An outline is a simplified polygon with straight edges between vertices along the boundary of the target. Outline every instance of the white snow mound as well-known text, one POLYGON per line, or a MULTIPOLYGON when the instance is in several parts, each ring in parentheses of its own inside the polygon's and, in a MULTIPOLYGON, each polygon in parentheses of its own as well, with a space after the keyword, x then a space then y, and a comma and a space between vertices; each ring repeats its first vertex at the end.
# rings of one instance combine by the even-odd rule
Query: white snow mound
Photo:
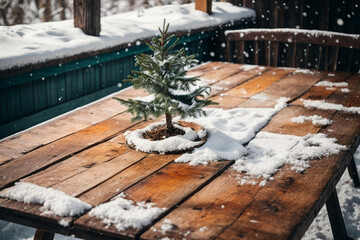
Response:
POLYGON ((89 212, 89 215, 102 219, 103 223, 107 225, 107 226, 114 225, 118 231, 122 231, 128 228, 139 229, 150 224, 153 220, 166 210, 165 208, 154 207, 155 203, 135 202, 125 199, 125 194, 121 193, 110 201, 106 203, 101 204, 94 208, 89 212))
POLYGON ((42 204, 43 206, 41 209, 44 214, 53 214, 59 216, 66 217, 71 216, 75 216, 79 215, 83 213, 92 207, 88 204, 74 197, 68 195, 61 191, 49 188, 42 187, 32 183, 21 182, 17 182, 14 186, 6 189, 0 193, 0 197, 4 197, 21 202, 25 203, 34 204, 42 204))
POLYGON ((247 146, 248 155, 244 156, 237 160, 233 166, 234 170, 247 174, 240 181, 241 184, 248 183, 255 179, 264 178, 265 180, 260 185, 264 185, 269 178, 282 166, 286 164, 292 165, 291 169, 300 172, 306 170, 306 168, 310 167, 309 160, 313 159, 317 159, 334 154, 338 154, 342 150, 348 149, 345 146, 337 144, 335 138, 329 138, 324 134, 320 133, 316 134, 310 134, 303 137, 298 136, 278 134, 267 132, 259 132, 256 136, 247 146))

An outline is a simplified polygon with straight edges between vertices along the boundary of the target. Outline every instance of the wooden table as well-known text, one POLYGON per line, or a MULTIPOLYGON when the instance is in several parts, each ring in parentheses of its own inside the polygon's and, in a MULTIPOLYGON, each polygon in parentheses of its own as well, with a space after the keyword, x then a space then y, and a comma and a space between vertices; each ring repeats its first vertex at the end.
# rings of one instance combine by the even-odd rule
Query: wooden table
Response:
MULTIPOLYGON (((106 202, 121 192, 128 194, 128 199, 156 203, 156 207, 167 208, 166 212, 150 226, 142 229, 119 231, 113 226, 107 228, 100 220, 87 214, 71 219, 71 227, 63 227, 58 222, 61 218, 42 214, 39 205, 21 203, 0 197, 0 218, 39 229, 36 234, 39 239, 53 236, 51 232, 91 239, 129 238, 156 239, 166 237, 180 239, 300 239, 326 201, 333 224, 338 227, 335 233, 341 238, 346 234, 334 189, 336 184, 348 165, 356 181, 356 171, 352 157, 359 143, 360 115, 331 110, 307 109, 299 99, 323 100, 348 106, 360 106, 360 74, 322 72, 302 73, 291 68, 249 67, 241 68, 242 65, 211 62, 191 69, 188 73, 210 81, 213 89, 211 98, 220 103, 219 107, 227 109, 238 107, 273 107, 279 97, 288 97, 290 104, 275 115, 261 131, 302 136, 311 133, 325 133, 330 137, 335 137, 339 143, 350 147, 347 151, 318 160, 311 161, 311 167, 303 174, 288 170, 288 166, 283 166, 264 187, 257 185, 239 185, 231 167, 233 161, 212 162, 208 165, 192 166, 185 163, 173 163, 179 155, 166 155, 146 154, 128 149, 124 144, 123 132, 145 126, 148 122, 129 122, 130 117, 125 108, 110 98, 106 99, 4 140, 0 142, 0 189, 6 188, 20 180, 60 190, 94 206, 106 202), (290 121, 293 116, 316 114, 334 120, 331 126, 314 125, 308 122, 297 124, 290 121), (330 89, 312 85, 321 80, 336 82, 348 81, 350 92, 345 93, 336 87, 330 89), (170 219, 174 229, 163 234, 153 228, 159 229, 164 219, 170 219)), ((145 96, 144 91, 130 89, 117 93, 117 97, 132 97, 145 96)))

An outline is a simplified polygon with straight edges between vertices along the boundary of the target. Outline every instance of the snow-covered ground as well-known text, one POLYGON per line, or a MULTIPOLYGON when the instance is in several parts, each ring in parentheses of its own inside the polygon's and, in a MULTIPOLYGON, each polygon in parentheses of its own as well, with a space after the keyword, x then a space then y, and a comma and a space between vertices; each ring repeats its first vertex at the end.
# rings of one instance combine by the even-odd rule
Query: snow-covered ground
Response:
MULTIPOLYGON (((349 236, 350 236, 356 239, 360 239, 360 188, 355 188, 353 183, 347 171, 345 171, 337 186, 337 190, 341 207, 344 217, 344 219, 349 236)), ((326 207, 324 206, 315 219, 302 239, 305 240, 329 240, 333 239, 330 225, 327 214, 326 207)), ((0 220, 0 239, 13 240, 29 240, 33 239, 35 229, 0 220)), ((360 146, 355 154, 355 159, 358 171, 360 175, 360 146)), ((78 238, 66 236, 55 234, 55 240, 73 240, 78 238)))

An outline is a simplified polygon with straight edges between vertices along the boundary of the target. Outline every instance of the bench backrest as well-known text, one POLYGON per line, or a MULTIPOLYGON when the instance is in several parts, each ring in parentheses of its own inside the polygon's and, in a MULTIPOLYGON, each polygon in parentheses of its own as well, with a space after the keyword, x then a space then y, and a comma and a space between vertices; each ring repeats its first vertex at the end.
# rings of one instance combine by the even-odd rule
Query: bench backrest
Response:
POLYGON ((353 35, 333 32, 314 30, 292 29, 244 29, 240 30, 226 31, 225 34, 227 39, 228 53, 228 60, 232 62, 238 62, 243 63, 246 59, 251 61, 255 64, 259 64, 261 57, 266 59, 260 63, 269 66, 283 66, 309 68, 313 68, 323 70, 336 70, 339 59, 339 48, 345 48, 349 57, 346 57, 348 67, 347 71, 354 70, 349 67, 355 65, 351 63, 356 60, 357 72, 359 64, 360 35, 353 35), (254 55, 247 54, 252 51, 254 55), (251 42, 248 44, 244 41, 251 42))

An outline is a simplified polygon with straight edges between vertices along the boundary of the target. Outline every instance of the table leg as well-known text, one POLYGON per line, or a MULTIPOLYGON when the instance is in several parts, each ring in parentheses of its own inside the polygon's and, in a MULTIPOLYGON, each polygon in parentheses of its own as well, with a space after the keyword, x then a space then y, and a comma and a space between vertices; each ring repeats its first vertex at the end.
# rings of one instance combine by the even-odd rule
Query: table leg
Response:
POLYGON ((344 222, 340 207, 336 189, 334 189, 334 190, 328 199, 326 203, 326 206, 331 226, 334 239, 335 240, 349 240, 353 238, 348 237, 346 228, 344 222))
POLYGON ((48 232, 43 230, 37 229, 35 233, 34 240, 53 240, 55 234, 51 232, 48 232))
POLYGON ((360 181, 356 166, 354 157, 353 156, 348 166, 348 171, 350 176, 353 180, 354 184, 356 187, 360 187, 360 181))

